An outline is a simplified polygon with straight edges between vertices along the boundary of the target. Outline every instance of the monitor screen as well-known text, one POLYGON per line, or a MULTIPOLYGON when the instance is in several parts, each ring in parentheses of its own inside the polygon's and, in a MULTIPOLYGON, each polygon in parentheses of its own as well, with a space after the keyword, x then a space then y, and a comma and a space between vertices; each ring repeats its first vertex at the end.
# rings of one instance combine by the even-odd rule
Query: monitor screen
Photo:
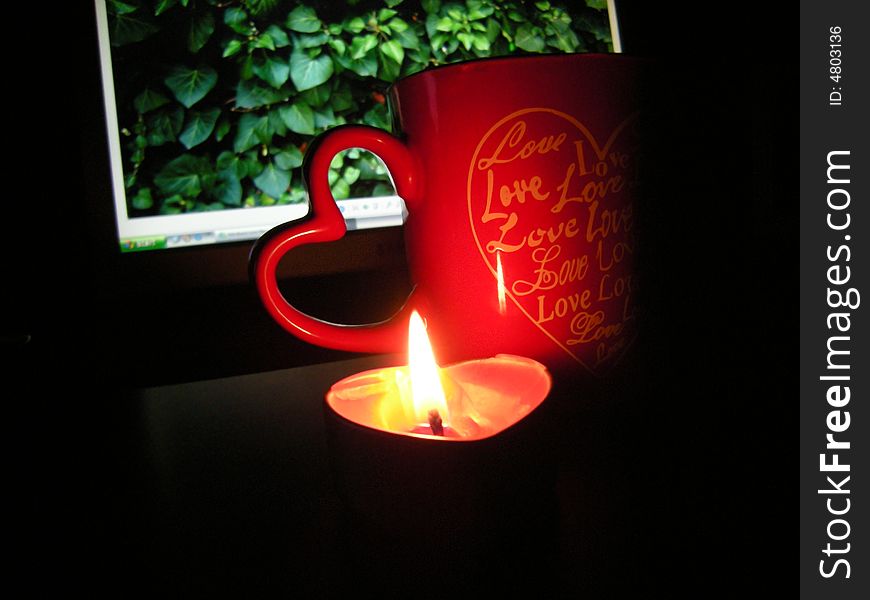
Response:
MULTIPOLYGON (((122 253, 234 242, 250 242, 278 224, 304 217, 309 209, 300 169, 306 149, 317 134, 344 123, 361 123, 391 129, 385 98, 388 86, 399 77, 436 65, 498 55, 543 52, 616 52, 621 51, 613 1, 515 3, 393 0, 302 3, 293 1, 189 2, 182 0, 142 1, 94 0, 108 140, 118 247, 122 253)), ((403 223, 404 207, 381 160, 363 150, 351 149, 334 158, 329 183, 350 230, 396 227, 403 223)))

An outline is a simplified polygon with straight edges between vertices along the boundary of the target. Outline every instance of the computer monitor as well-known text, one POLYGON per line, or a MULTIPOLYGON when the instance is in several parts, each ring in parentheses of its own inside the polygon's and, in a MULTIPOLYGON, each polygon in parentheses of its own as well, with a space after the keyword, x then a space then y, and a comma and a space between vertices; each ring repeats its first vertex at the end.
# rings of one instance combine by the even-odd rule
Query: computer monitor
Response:
MULTIPOLYGON (((389 83, 396 78, 432 65, 500 54, 531 52, 620 51, 620 44, 613 0, 587 3, 540 3, 504 8, 488 4, 433 2, 337 2, 143 3, 94 0, 117 247, 120 253, 250 242, 280 223, 302 218, 309 212, 300 169, 303 153, 316 134, 341 123, 361 123, 390 128, 384 96, 389 83)), ((383 229, 402 225, 405 209, 379 159, 363 151, 352 150, 336 158, 331 174, 334 195, 350 230, 383 229)))

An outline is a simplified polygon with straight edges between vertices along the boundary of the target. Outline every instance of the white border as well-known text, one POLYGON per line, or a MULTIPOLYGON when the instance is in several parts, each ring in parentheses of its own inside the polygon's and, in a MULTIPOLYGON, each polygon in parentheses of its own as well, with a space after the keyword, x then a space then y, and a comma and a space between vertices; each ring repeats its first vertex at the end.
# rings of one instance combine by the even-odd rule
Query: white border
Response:
POLYGON ((607 9, 611 32, 612 44, 614 53, 621 53, 622 49, 620 33, 618 23, 617 13, 615 5, 615 0, 607 0, 607 9))

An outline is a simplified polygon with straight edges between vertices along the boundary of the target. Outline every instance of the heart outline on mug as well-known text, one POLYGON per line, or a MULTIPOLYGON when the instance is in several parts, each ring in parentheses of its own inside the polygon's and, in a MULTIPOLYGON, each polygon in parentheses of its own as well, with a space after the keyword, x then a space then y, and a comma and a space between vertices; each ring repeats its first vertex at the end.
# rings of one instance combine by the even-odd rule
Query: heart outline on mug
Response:
MULTIPOLYGON (((469 165, 466 189, 466 202, 468 210, 468 221, 472 235, 480 255, 499 288, 499 294, 507 296, 526 318, 531 323, 571 358, 593 374, 598 374, 601 366, 606 362, 612 362, 605 368, 611 368, 625 356, 637 337, 635 330, 627 338, 620 336, 624 324, 634 319, 634 314, 626 316, 629 296, 626 300, 623 310, 623 320, 619 324, 608 326, 610 331, 603 334, 608 338, 614 336, 618 338, 613 345, 602 354, 601 344, 597 352, 598 359, 595 363, 589 364, 567 346, 581 344, 579 340, 568 339, 563 343, 544 323, 553 320, 553 313, 544 321, 536 319, 518 297, 515 287, 520 280, 515 278, 512 287, 504 279, 505 270, 500 256, 504 253, 497 247, 505 238, 505 228, 514 226, 517 222, 516 212, 512 213, 509 220, 507 214, 490 212, 493 189, 492 171, 488 170, 486 201, 483 214, 475 215, 475 205, 480 203, 473 189, 475 172, 484 170, 498 163, 510 162, 519 158, 524 159, 535 154, 544 154, 558 149, 567 136, 564 132, 558 136, 543 137, 537 142, 527 142, 524 146, 519 141, 525 133, 525 121, 518 121, 519 117, 536 113, 542 113, 558 117, 573 126, 590 145, 597 160, 603 163, 617 140, 626 129, 638 119, 640 112, 636 111, 621 121, 611 132, 603 146, 599 144, 597 139, 586 126, 573 116, 561 111, 547 107, 527 107, 513 112, 503 117, 491 126, 476 146, 469 165), (498 230, 503 232, 498 244, 491 239, 484 248, 475 222, 485 223, 503 217, 507 222, 498 230), (517 123, 501 141, 492 157, 485 160, 480 157, 481 152, 497 131, 505 125, 514 121, 517 123), (521 147, 513 158, 497 160, 496 157, 506 144, 515 151, 521 147)), ((541 177, 532 177, 529 181, 523 180, 521 184, 518 179, 513 182, 515 191, 521 192, 519 203, 525 203, 525 193, 531 193, 532 201, 546 199, 550 193, 540 191, 541 177)), ((511 201, 511 194, 505 199, 502 189, 501 204, 506 210, 511 201)), ((555 213, 561 211, 565 204, 565 190, 560 204, 550 210, 555 213)), ((594 327, 599 327, 603 318, 603 312, 599 310, 596 314, 594 327)), ((571 167, 563 184, 566 189, 573 171, 571 167)), ((575 312, 580 302, 580 294, 575 294, 577 301, 574 305, 575 312)), ((556 237, 563 234, 564 222, 558 230, 556 237)), ((587 314, 585 321, 588 328, 592 317, 587 314)), ((557 250, 553 258, 559 255, 560 247, 555 245, 551 246, 557 250)), ((523 282, 530 286, 525 295, 536 289, 527 282, 523 282)), ((626 242, 619 241, 620 248, 629 247, 626 242)), ((629 201, 628 212, 630 219, 631 205, 629 201)), ((541 262, 540 269, 544 268, 545 263, 541 262)), ((569 328, 573 330, 573 320, 569 328)), ((599 287, 604 284, 601 280, 599 287)), ((509 252, 516 251, 516 247, 509 252)), ((624 230, 628 232, 627 225, 624 230)))

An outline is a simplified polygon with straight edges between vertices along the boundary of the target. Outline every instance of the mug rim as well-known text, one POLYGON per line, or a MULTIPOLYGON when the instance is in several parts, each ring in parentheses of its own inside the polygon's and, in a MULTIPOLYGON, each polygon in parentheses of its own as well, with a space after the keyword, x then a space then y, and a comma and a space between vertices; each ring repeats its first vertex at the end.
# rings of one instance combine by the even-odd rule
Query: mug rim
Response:
POLYGON ((399 86, 403 86, 406 82, 427 76, 433 76, 440 72, 448 70, 458 70, 462 68, 473 68, 480 65, 502 62, 517 62, 521 61, 534 62, 549 62, 586 57, 594 61, 633 62, 644 62, 645 57, 637 55, 622 53, 588 52, 574 52, 572 53, 559 53, 537 54, 505 55, 482 57, 461 61, 437 65, 403 76, 391 83, 386 91, 391 92, 399 86))

